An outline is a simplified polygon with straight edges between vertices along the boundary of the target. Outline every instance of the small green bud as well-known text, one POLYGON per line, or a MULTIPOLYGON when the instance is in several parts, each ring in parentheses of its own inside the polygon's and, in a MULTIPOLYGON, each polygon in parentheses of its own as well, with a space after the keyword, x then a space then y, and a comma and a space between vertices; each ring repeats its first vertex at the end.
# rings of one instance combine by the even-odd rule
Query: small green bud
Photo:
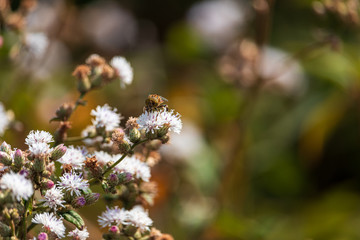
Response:
POLYGON ((129 143, 124 139, 121 143, 118 144, 118 147, 121 153, 126 153, 130 151, 131 147, 129 143))
POLYGON ((100 198, 100 194, 98 193, 91 193, 86 195, 85 194, 86 204, 86 205, 90 205, 95 203, 100 198))
POLYGON ((23 153, 20 149, 18 149, 15 151, 14 158, 14 165, 17 170, 20 170, 23 166, 25 161, 25 157, 23 153))
POLYGON ((129 138, 132 143, 136 143, 140 140, 141 136, 141 135, 140 131, 136 128, 133 128, 129 130, 129 138))
POLYGON ((9 154, 8 154, 5 152, 0 152, 0 162, 7 166, 10 166, 12 163, 12 159, 9 154))
POLYGON ((67 150, 66 146, 62 145, 64 144, 59 144, 61 145, 56 146, 54 150, 51 152, 50 159, 55 161, 56 160, 57 160, 64 156, 67 150))
POLYGON ((7 153, 7 154, 11 155, 11 146, 5 142, 3 142, 0 146, 0 151, 3 152, 7 153))
POLYGON ((32 165, 34 171, 39 173, 44 171, 46 166, 45 160, 44 156, 39 156, 34 159, 33 167, 32 165))
POLYGON ((163 127, 157 130, 157 138, 160 138, 164 136, 168 133, 169 127, 169 126, 164 125, 163 127))

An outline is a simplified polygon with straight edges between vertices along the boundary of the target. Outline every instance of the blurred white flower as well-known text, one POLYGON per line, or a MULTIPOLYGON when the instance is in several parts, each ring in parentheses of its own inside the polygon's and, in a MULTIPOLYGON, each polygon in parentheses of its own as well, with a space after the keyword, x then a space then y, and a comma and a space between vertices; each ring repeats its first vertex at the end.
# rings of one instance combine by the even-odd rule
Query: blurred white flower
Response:
POLYGON ((29 52, 36 58, 42 58, 44 55, 48 47, 49 43, 48 37, 43 33, 39 32, 40 33, 26 33, 25 36, 25 44, 29 52))
POLYGON ((76 228, 76 229, 73 230, 68 233, 68 236, 72 237, 73 240, 85 240, 89 237, 89 233, 85 227, 83 230, 80 230, 76 228))
POLYGON ((113 225, 125 224, 127 220, 127 211, 124 209, 119 209, 118 206, 116 206, 113 208, 106 207, 107 209, 106 211, 101 214, 102 215, 98 217, 98 222, 100 226, 104 227, 108 226, 109 227, 113 225))
POLYGON ((306 81, 303 70, 299 63, 293 59, 285 52, 279 49, 274 48, 270 47, 265 47, 261 53, 259 63, 259 73, 266 81, 265 86, 278 88, 286 94, 293 95, 298 95, 303 93, 306 88, 306 81))
POLYGON ((86 159, 81 150, 74 148, 74 146, 69 146, 66 151, 65 155, 57 161, 60 162, 62 164, 67 164, 71 165, 74 169, 81 169, 86 159))
POLYGON ((133 79, 133 70, 130 64, 125 58, 120 56, 116 56, 111 59, 110 64, 115 70, 120 79, 120 84, 122 88, 125 88, 126 85, 130 85, 132 83, 133 79))
POLYGON ((245 6, 240 6, 238 2, 230 0, 211 0, 209 1, 202 1, 194 5, 189 11, 187 17, 188 24, 199 34, 206 43, 215 48, 221 48, 225 46, 239 34, 246 22, 248 13, 244 7, 245 6))
POLYGON ((14 119, 14 115, 12 111, 11 110, 7 111, 6 112, 5 108, 1 102, 0 103, 0 135, 2 136, 9 126, 10 122, 14 119))
MULTIPOLYGON (((132 157, 125 157, 120 163, 115 166, 115 170, 119 172, 127 172, 131 174, 134 178, 141 179, 146 182, 148 182, 151 176, 150 167, 145 163, 141 161, 134 156, 130 156, 132 157)), ((117 159, 115 161, 119 159, 117 157, 117 159)))
POLYGON ((150 228, 149 228, 152 224, 153 222, 151 218, 149 216, 147 211, 145 211, 143 207, 138 205, 139 206, 135 206, 132 210, 128 211, 126 225, 132 225, 139 228, 141 232, 150 230, 150 228))
POLYGON ((1 189, 7 189, 11 190, 13 197, 18 201, 22 200, 20 199, 24 199, 26 200, 30 198, 34 192, 32 182, 28 179, 26 179, 23 175, 16 173, 11 172, 9 173, 4 174, 0 180, 0 185, 1 189))
POLYGON ((36 214, 32 220, 33 223, 38 224, 42 224, 44 229, 45 228, 48 231, 55 233, 59 238, 61 238, 65 236, 65 227, 61 219, 59 219, 52 213, 45 212, 45 213, 36 214))
POLYGON ((93 124, 96 128, 105 128, 106 131, 112 131, 119 126, 121 118, 121 115, 117 113, 116 114, 117 110, 116 108, 112 109, 106 104, 103 106, 97 106, 96 109, 93 109, 90 114, 96 118, 91 120, 93 124))

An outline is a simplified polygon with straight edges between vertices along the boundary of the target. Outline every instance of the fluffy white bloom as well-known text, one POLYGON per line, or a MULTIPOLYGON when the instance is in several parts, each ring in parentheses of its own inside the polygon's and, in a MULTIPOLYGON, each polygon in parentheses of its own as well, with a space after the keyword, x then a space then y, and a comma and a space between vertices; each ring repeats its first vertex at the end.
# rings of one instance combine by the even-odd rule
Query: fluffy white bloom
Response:
POLYGON ((151 226, 153 222, 151 218, 148 216, 148 212, 144 210, 144 208, 143 207, 138 205, 139 206, 135 206, 132 210, 128 211, 127 216, 127 220, 126 224, 128 225, 132 225, 139 228, 141 231, 150 230, 149 227, 150 226, 151 226))
POLYGON ((74 169, 81 169, 81 168, 84 164, 84 162, 86 159, 81 150, 77 149, 72 146, 69 146, 64 156, 57 161, 61 163, 62 164, 67 164, 71 165, 74 169))
POLYGON ((227 45, 232 39, 234 39, 245 24, 247 16, 247 11, 243 6, 239 6, 238 1, 226 0, 213 0, 209 1, 201 1, 193 6, 188 13, 187 19, 189 24, 201 37, 206 43, 215 48, 220 48, 227 45))
POLYGON ((154 133, 154 131, 162 128, 163 127, 168 127, 170 132, 171 131, 172 131, 176 133, 180 133, 182 128, 182 122, 180 118, 182 116, 178 113, 176 113, 172 110, 170 111, 166 111, 162 110, 164 111, 152 111, 150 112, 146 111, 140 115, 137 121, 139 125, 139 129, 145 129, 146 132, 149 132, 154 133))
POLYGON ((54 209, 56 211, 58 206, 64 207, 63 203, 65 203, 65 201, 63 199, 64 196, 62 190, 58 188, 54 187, 46 191, 45 198, 45 199, 41 201, 44 201, 44 205, 54 209))
POLYGON ((71 173, 65 173, 60 177, 59 188, 66 190, 64 191, 69 191, 72 196, 74 192, 78 197, 81 193, 80 190, 83 190, 89 187, 88 181, 83 179, 81 174, 77 174, 73 172, 71 173))
POLYGON ((120 172, 127 172, 131 174, 135 178, 141 179, 144 181, 148 182, 151 176, 150 169, 150 167, 145 163, 136 158, 137 157, 131 156, 133 157, 127 157, 122 160, 119 164, 115 166, 115 170, 119 171, 120 172))
POLYGON ((124 57, 118 56, 115 57, 114 56, 110 62, 110 64, 115 70, 120 77, 120 84, 123 89, 126 85, 127 85, 131 84, 133 79, 133 70, 131 66, 127 60, 124 57))
POLYGON ((114 208, 110 208, 106 207, 107 209, 106 211, 101 214, 102 215, 98 217, 98 221, 99 225, 103 227, 122 224, 126 224, 128 217, 127 218, 128 211, 127 211, 124 209, 119 209, 116 205, 114 208))
POLYGON ((117 113, 116 114, 117 110, 116 108, 112 109, 106 104, 103 106, 97 106, 95 110, 93 109, 90 114, 96 118, 92 120, 93 125, 98 128, 105 127, 106 132, 107 131, 112 131, 119 126, 121 118, 121 115, 117 113))
POLYGON ((2 103, 0 101, 0 135, 3 135, 5 131, 8 127, 10 122, 12 121, 14 117, 12 111, 6 111, 2 103))
POLYGON ((11 190, 14 197, 15 198, 19 201, 22 199, 26 200, 30 198, 34 192, 33 187, 33 186, 30 180, 25 178, 23 175, 16 173, 11 172, 9 173, 4 174, 0 180, 0 187, 3 189, 7 189, 11 190))
POLYGON ((29 50, 35 57, 40 58, 44 55, 49 43, 48 37, 43 33, 27 33, 25 36, 25 43, 29 50))
POLYGON ((29 146, 30 146, 37 143, 49 143, 54 141, 52 136, 49 132, 36 130, 37 131, 32 131, 34 130, 30 131, 30 132, 25 140, 25 143, 29 146))
POLYGON ((64 237, 65 235, 65 227, 61 219, 59 219, 52 213, 45 212, 45 213, 36 214, 34 218, 33 217, 32 222, 38 224, 42 224, 45 229, 54 233, 60 238, 64 237))
POLYGON ((112 155, 106 152, 102 151, 95 151, 94 154, 96 157, 96 158, 100 164, 105 165, 110 162, 116 162, 121 156, 120 154, 114 155, 112 155))
POLYGON ((50 152, 51 150, 48 144, 44 142, 37 142, 39 143, 35 143, 29 146, 29 151, 35 155, 45 154, 50 152))
POLYGON ((80 230, 76 228, 76 229, 73 230, 68 233, 68 236, 73 237, 72 239, 77 240, 85 240, 89 237, 89 233, 85 227, 83 230, 80 230))

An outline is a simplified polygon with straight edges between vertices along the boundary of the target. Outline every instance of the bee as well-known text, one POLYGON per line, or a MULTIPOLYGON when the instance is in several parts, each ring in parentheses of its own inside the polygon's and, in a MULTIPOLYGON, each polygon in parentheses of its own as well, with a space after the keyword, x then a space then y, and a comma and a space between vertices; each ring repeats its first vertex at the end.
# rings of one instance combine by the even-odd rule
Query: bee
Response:
POLYGON ((165 98, 156 94, 150 94, 146 100, 145 99, 145 104, 144 111, 153 111, 164 110, 168 111, 168 106, 166 103, 168 100, 165 98))

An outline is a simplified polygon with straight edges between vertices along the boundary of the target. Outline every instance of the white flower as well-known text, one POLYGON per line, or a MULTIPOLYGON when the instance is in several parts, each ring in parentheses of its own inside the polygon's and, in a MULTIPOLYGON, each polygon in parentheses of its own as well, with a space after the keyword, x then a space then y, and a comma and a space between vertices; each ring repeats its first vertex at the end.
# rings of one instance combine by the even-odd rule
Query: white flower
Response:
POLYGON ((76 229, 73 230, 68 233, 68 236, 73 237, 74 240, 85 240, 89 237, 89 233, 85 227, 83 230, 80 230, 76 228, 76 229))
POLYGON ((92 120, 93 125, 97 128, 100 128, 105 127, 106 132, 107 131, 112 131, 119 126, 121 118, 121 115, 117 113, 116 114, 117 110, 116 108, 112 109, 106 104, 103 106, 97 106, 95 110, 93 109, 90 114, 96 118, 92 120))
POLYGON ((63 203, 65 203, 65 201, 63 199, 64 196, 62 191, 58 188, 54 187, 46 191, 45 198, 45 199, 41 201, 44 201, 44 205, 54 209, 56 211, 58 206, 64 207, 63 203))
POLYGON ((52 213, 45 212, 45 213, 36 214, 34 218, 33 217, 32 222, 38 224, 42 224, 45 229, 54 233, 60 238, 61 238, 65 236, 65 227, 61 219, 57 219, 55 215, 52 213))
POLYGON ((14 117, 12 111, 5 111, 5 109, 2 103, 0 101, 0 135, 3 135, 5 131, 8 127, 10 123, 13 119, 14 117))
POLYGON ((43 33, 27 33, 25 36, 25 43, 29 50, 35 57, 39 58, 43 57, 46 51, 49 44, 49 41, 47 36, 43 33))
POLYGON ((30 180, 25 178, 23 175, 16 173, 11 172, 9 173, 4 174, 0 180, 0 187, 3 189, 7 189, 11 190, 14 197, 15 198, 19 201, 22 199, 26 200, 30 198, 34 192, 33 187, 33 186, 30 180))
POLYGON ((119 209, 116 205, 114 208, 110 208, 106 207, 107 209, 106 211, 101 214, 102 215, 98 217, 98 222, 100 226, 104 227, 109 226, 109 227, 113 225, 125 224, 127 220, 127 213, 129 212, 124 209, 119 209))
POLYGON ((36 130, 37 131, 32 131, 34 130, 30 131, 30 132, 25 140, 25 143, 29 146, 30 146, 36 143, 49 143, 54 141, 52 136, 49 132, 36 130))
POLYGON ((110 155, 109 153, 102 151, 95 151, 94 154, 96 157, 96 158, 101 165, 105 165, 110 162, 115 162, 120 158, 119 155, 110 155))
POLYGON ((157 130, 162 128, 163 127, 168 127, 170 132, 171 131, 172 131, 179 134, 182 128, 182 123, 180 117, 181 117, 179 113, 174 113, 173 109, 170 111, 166 111, 162 110, 164 111, 152 111, 150 112, 146 111, 138 117, 137 123, 139 124, 139 129, 145 129, 146 132, 149 132, 154 133, 156 129, 157 130))
POLYGON ((123 88, 127 85, 131 84, 133 79, 133 70, 131 66, 127 60, 124 57, 118 56, 115 57, 114 56, 110 62, 110 64, 115 70, 120 77, 121 82, 120 83, 121 87, 123 88))
POLYGON ((74 148, 74 146, 69 146, 64 156, 57 161, 61 163, 62 164, 67 164, 71 165, 74 169, 81 169, 81 168, 84 164, 84 162, 86 159, 81 150, 74 148))
POLYGON ((148 182, 151 176, 150 169, 150 167, 145 163, 136 158, 137 157, 131 156, 133 157, 127 157, 122 160, 119 164, 115 166, 115 170, 119 171, 120 172, 127 172, 131 174, 134 178, 142 179, 144 181, 148 182))
POLYGON ((90 136, 96 135, 96 130, 95 126, 91 125, 89 125, 81 132, 81 136, 86 139, 83 140, 84 144, 89 145, 93 145, 98 142, 102 142, 103 138, 102 136, 98 136, 93 138, 87 138, 90 136))
POLYGON ((44 142, 37 142, 39 143, 35 143, 29 146, 29 151, 35 155, 46 154, 50 152, 51 150, 48 144, 44 142))
POLYGON ((83 190, 89 187, 88 181, 83 179, 81 175, 82 174, 77 174, 73 172, 71 173, 65 173, 60 177, 59 188, 66 190, 64 191, 69 191, 72 196, 74 192, 78 197, 81 193, 80 190, 83 190))
POLYGON ((138 205, 139 206, 135 206, 132 210, 128 211, 127 216, 127 220, 126 224, 128 225, 132 225, 138 227, 142 232, 147 230, 151 230, 149 228, 149 226, 151 226, 153 222, 151 218, 149 218, 147 210, 146 212, 143 207, 138 205))

